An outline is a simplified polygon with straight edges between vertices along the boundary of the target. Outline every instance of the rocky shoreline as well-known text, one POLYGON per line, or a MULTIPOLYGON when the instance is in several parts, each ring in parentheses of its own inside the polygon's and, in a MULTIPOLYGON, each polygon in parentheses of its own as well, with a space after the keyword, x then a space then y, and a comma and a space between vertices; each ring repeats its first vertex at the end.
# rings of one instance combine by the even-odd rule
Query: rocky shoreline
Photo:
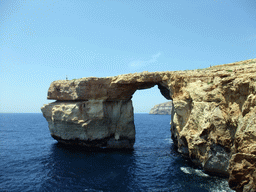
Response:
POLYGON ((229 186, 236 191, 256 191, 256 91, 256 59, 252 59, 203 69, 183 71, 149 72, 135 73, 103 78, 91 77, 68 81, 63 80, 55 81, 50 85, 47 98, 58 101, 45 105, 41 109, 44 116, 48 122, 51 135, 60 142, 70 144, 83 145, 89 147, 118 148, 132 148, 135 140, 135 130, 132 103, 131 99, 134 92, 141 89, 147 89, 157 85, 162 95, 168 100, 172 100, 171 121, 171 128, 172 138, 179 152, 190 159, 204 170, 213 174, 229 176, 229 186))
POLYGON ((150 111, 149 114, 160 115, 171 115, 172 107, 172 101, 168 101, 170 102, 167 102, 155 105, 150 111))

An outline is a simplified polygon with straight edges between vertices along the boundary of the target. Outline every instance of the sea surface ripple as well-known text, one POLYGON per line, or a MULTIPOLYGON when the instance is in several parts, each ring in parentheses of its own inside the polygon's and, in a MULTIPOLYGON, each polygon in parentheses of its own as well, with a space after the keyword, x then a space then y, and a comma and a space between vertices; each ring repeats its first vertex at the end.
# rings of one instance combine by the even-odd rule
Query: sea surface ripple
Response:
POLYGON ((184 158, 175 151, 171 138, 170 127, 170 115, 162 115, 135 114, 136 140, 133 151, 86 151, 80 148, 66 147, 57 143, 50 135, 47 122, 41 113, 7 114, 1 113, 0 118, 0 191, 17 192, 21 191, 25 192, 30 191, 36 192, 47 191, 76 191, 99 192, 152 191, 192 191, 231 191, 228 186, 227 179, 208 175, 201 170, 193 166, 190 161, 184 158))

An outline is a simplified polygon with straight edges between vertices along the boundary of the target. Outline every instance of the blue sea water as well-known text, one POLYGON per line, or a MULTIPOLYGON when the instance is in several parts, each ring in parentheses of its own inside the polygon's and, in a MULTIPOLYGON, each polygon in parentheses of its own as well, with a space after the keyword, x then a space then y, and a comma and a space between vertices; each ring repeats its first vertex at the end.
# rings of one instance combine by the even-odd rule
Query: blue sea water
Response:
POLYGON ((227 179, 214 176, 210 176, 192 165, 191 163, 176 152, 172 143, 169 123, 171 116, 163 115, 135 114, 136 140, 133 151, 88 151, 59 145, 50 135, 48 128, 48 124, 42 114, 27 114, 0 114, 0 191, 21 192, 34 191, 53 191, 102 192, 118 191, 123 192, 150 191, 192 191, 231 191, 228 186, 227 179))

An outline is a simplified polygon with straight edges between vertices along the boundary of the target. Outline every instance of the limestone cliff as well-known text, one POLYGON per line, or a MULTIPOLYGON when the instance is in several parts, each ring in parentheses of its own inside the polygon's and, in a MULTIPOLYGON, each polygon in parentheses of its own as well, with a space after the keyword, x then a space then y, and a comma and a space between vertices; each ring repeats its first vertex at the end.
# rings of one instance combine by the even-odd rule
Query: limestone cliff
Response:
POLYGON ((167 102, 156 105, 150 110, 149 114, 154 114, 167 115, 171 115, 172 109, 172 101, 168 101, 170 102, 167 102))
POLYGON ((68 81, 62 80, 53 82, 50 86, 47 98, 57 100, 57 102, 42 106, 42 111, 49 124, 51 135, 60 142, 71 144, 76 144, 90 147, 123 148, 132 148, 135 138, 135 131, 133 119, 133 110, 131 100, 133 93, 137 90, 150 88, 157 84, 162 95, 169 100, 173 100, 171 127, 172 138, 179 152, 188 157, 198 166, 211 173, 229 176, 229 186, 237 191, 256 191, 256 90, 256 59, 243 61, 199 70, 183 71, 147 72, 129 74, 103 78, 91 77, 68 81))
POLYGON ((62 143, 80 145, 88 147, 107 148, 132 148, 135 141, 135 130, 132 104, 131 100, 127 101, 114 101, 92 100, 87 101, 80 101, 76 102, 68 101, 58 101, 45 105, 41 109, 44 116, 48 122, 50 132, 53 138, 62 143))

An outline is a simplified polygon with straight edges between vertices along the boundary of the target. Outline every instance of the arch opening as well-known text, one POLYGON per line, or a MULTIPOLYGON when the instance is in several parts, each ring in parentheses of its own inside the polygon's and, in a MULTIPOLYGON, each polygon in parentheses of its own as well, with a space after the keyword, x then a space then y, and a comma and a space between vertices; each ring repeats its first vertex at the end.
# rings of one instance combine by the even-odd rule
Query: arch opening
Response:
MULTIPOLYGON (((170 96, 168 98, 169 91, 163 85, 159 84, 155 84, 155 86, 148 89, 138 90, 133 94, 132 101, 134 112, 135 137, 134 149, 141 149, 140 145, 147 145, 147 147, 159 148, 166 147, 170 147, 170 143, 172 143, 170 128, 171 116, 173 107, 171 107, 170 112, 165 115, 158 114, 154 115, 155 114, 149 114, 150 110, 156 105, 163 104, 162 109, 169 108, 169 105, 167 106, 168 101, 172 100, 170 96)), ((173 105, 171 101, 171 106, 173 105)))

